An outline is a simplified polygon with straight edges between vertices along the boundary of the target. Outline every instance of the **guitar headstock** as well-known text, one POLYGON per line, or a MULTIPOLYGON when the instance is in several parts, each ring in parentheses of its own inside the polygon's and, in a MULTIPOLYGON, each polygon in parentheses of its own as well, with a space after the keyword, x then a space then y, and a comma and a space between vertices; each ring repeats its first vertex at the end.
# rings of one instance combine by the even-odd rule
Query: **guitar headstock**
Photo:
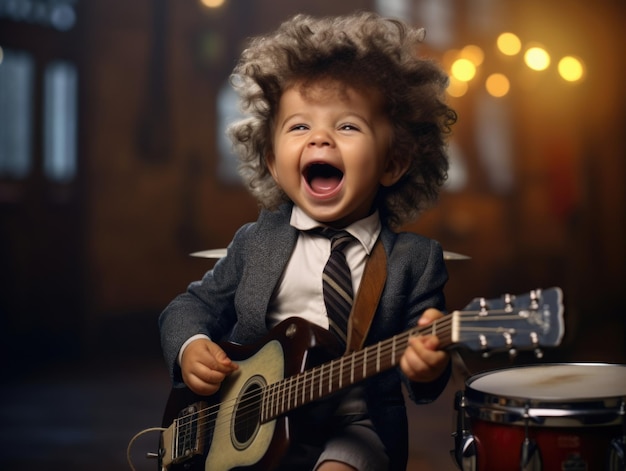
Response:
POLYGON ((472 350, 482 352, 487 357, 491 352, 508 351, 513 356, 520 350, 534 350, 538 357, 542 356, 541 347, 550 347, 560 345, 564 332, 562 290, 557 287, 546 289, 537 289, 521 295, 504 295, 499 298, 492 299, 476 298, 462 310, 453 312, 452 333, 453 342, 472 350))

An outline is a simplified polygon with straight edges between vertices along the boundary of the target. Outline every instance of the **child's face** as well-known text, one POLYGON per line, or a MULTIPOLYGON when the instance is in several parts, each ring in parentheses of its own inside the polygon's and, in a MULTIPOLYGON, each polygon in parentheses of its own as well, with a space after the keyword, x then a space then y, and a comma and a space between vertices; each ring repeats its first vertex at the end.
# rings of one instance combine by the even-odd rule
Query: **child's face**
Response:
POLYGON ((337 227, 344 227, 370 214, 375 197, 381 185, 389 186, 396 182, 407 169, 390 162, 388 157, 392 136, 392 127, 382 108, 382 97, 374 90, 343 86, 340 82, 325 80, 303 88, 297 85, 287 89, 282 95, 276 117, 273 139, 273 154, 266 157, 272 177, 294 203, 304 210, 309 216, 323 223, 337 227))

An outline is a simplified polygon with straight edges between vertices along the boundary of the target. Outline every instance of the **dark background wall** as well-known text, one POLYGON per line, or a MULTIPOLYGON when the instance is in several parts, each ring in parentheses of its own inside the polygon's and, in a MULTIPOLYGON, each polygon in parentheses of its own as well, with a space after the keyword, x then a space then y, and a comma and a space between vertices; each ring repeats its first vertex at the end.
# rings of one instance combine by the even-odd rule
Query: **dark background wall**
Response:
MULTIPOLYGON (((67 32, 5 15, 0 18, 0 48, 31 51, 36 61, 35 83, 41 85, 44 64, 59 58, 75 63, 79 74, 78 173, 73 180, 59 184, 47 180, 42 169, 41 123, 35 119, 33 138, 34 167, 23 180, 0 175, 0 337, 5 381, 16 386, 5 399, 10 408, 52 386, 65 410, 74 406, 70 391, 81 391, 78 378, 97 378, 106 383, 109 372, 136 394, 143 390, 138 378, 156 382, 149 415, 164 399, 168 386, 160 359, 156 318, 165 305, 191 281, 199 278, 214 262, 187 255, 197 250, 225 247, 240 224, 256 219, 257 205, 237 182, 221 177, 216 109, 219 89, 224 85, 246 37, 269 30, 294 13, 335 14, 376 7, 370 1, 229 1, 214 11, 195 1, 140 0, 76 1, 77 24, 67 32)), ((476 296, 494 297, 506 292, 523 292, 536 287, 561 286, 565 292, 566 334, 561 347, 547 353, 548 361, 624 362, 626 358, 622 295, 626 276, 626 194, 623 183, 626 172, 626 116, 623 63, 625 7, 622 1, 578 2, 477 2, 459 0, 446 2, 445 16, 452 33, 445 48, 428 38, 435 38, 438 25, 423 14, 433 2, 408 2, 411 19, 434 33, 428 34, 423 51, 446 64, 446 50, 477 43, 485 52, 485 64, 466 96, 449 99, 460 117, 454 133, 455 154, 462 159, 463 184, 445 189, 437 206, 407 228, 440 240, 446 250, 471 255, 471 261, 449 261, 450 279, 447 289, 449 309, 461 308, 476 296), (532 74, 517 60, 499 57, 493 47, 495 36, 508 29, 524 38, 541 42, 556 55, 576 54, 586 62, 586 76, 580 84, 560 82, 554 71, 532 74), (498 119, 479 121, 486 102, 479 81, 496 69, 511 76, 511 92, 497 103, 509 124, 504 129, 498 119), (505 186, 497 184, 501 161, 488 162, 482 153, 493 139, 508 148, 510 180, 505 186)), ((485 361, 467 352, 464 356, 474 371, 510 364, 503 357, 485 361)), ((42 96, 36 95, 33 115, 42 114, 42 96)), ((82 402, 91 390, 78 394, 82 402)))

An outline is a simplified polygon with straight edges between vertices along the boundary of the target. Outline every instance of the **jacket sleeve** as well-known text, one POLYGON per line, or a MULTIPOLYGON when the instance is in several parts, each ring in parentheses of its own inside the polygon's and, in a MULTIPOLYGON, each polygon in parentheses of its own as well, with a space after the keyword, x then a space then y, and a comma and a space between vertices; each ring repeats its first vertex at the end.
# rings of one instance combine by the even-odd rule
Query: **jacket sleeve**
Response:
POLYGON ((216 263, 213 269, 207 272, 200 281, 195 281, 188 286, 187 291, 177 296, 165 309, 159 317, 159 328, 163 353, 172 379, 175 385, 182 381, 180 369, 177 359, 180 349, 186 340, 197 334, 203 334, 216 341, 220 340, 230 331, 237 319, 234 302, 235 295, 244 261, 240 254, 245 252, 243 248, 251 225, 249 224, 239 229, 228 248, 227 255, 216 263))
MULTIPOLYGON (((414 279, 413 287, 407 299, 407 322, 406 329, 414 327, 425 310, 432 307, 446 313, 445 300, 443 289, 448 277, 443 256, 443 250, 438 242, 430 239, 428 254, 425 260, 425 266, 422 262, 417 264, 418 271, 413 273, 414 279)), ((430 383, 418 383, 410 381, 401 373, 403 381, 407 387, 409 397, 416 403, 430 403, 439 396, 446 386, 451 374, 451 364, 449 363, 447 368, 439 378, 430 383)))

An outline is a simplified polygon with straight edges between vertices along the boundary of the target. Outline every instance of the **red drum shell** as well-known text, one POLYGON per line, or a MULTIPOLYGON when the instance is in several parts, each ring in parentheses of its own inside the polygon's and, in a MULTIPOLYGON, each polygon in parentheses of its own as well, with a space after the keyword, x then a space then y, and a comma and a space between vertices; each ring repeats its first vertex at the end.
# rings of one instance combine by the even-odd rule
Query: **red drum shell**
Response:
POLYGON ((543 470, 582 470, 603 469, 613 438, 621 437, 624 432, 624 406, 626 399, 626 366, 606 364, 551 364, 502 369, 473 376, 467 381, 463 407, 469 418, 471 432, 476 444, 477 470, 482 471, 494 471, 519 470, 522 444, 526 436, 535 442, 540 450, 543 470))

